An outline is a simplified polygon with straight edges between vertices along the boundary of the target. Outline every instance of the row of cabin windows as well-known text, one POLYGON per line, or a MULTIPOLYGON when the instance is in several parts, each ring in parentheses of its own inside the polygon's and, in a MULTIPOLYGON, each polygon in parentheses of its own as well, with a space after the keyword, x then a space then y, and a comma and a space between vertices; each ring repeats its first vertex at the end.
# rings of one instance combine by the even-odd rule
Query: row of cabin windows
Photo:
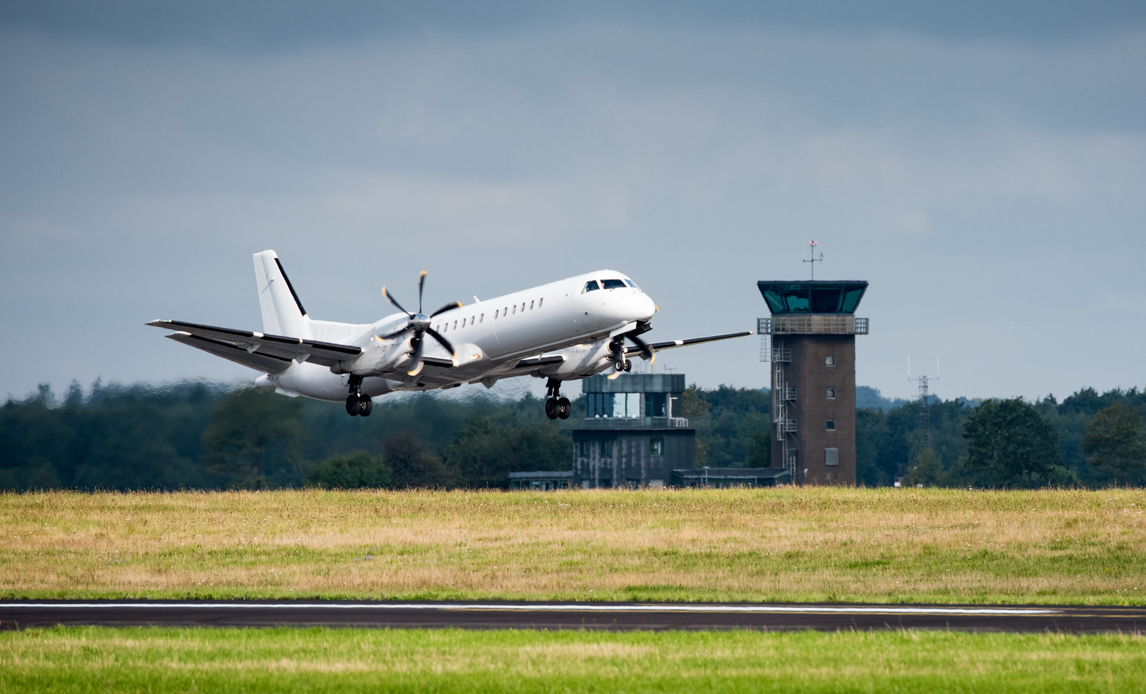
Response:
MULTIPOLYGON (((664 438, 660 437, 654 437, 649 440, 650 446, 650 454, 656 456, 664 455, 664 438)), ((601 458, 613 458, 613 453, 614 441, 610 440, 597 441, 601 458)), ((581 458, 587 458, 591 457, 592 441, 580 441, 578 444, 578 456, 581 458)))
MULTIPOLYGON (((452 329, 465 328, 468 322, 470 326, 484 322, 484 312, 475 317, 463 318, 459 320, 448 321, 433 328, 437 331, 444 333, 452 329)), ((540 308, 543 302, 543 298, 526 302, 522 302, 520 309, 522 312, 536 308, 540 308)), ((517 314, 518 308, 516 304, 511 307, 495 310, 494 319, 503 316, 517 314)))

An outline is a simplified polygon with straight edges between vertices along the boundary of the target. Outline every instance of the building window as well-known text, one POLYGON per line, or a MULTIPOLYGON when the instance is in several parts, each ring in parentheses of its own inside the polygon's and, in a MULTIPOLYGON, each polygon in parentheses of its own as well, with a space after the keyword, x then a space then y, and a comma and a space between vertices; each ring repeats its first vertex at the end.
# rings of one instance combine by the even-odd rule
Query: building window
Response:
POLYGON ((578 457, 583 458, 588 458, 590 455, 590 443, 587 441, 579 441, 577 445, 578 453, 578 457))
POLYGON ((825 362, 826 366, 834 366, 835 364, 835 360, 834 355, 827 355, 826 358, 825 362))
POLYGON ((826 423, 826 427, 828 431, 834 431, 835 429, 835 424, 834 420, 829 419, 826 423))
POLYGON ((612 458, 613 450, 613 441, 610 440, 600 441, 600 449, 602 458, 612 458))
POLYGON ((828 387, 826 390, 826 399, 834 399, 836 396, 834 387, 828 387))
POLYGON ((651 455, 660 456, 664 454, 664 438, 654 438, 650 440, 650 449, 651 455))
POLYGON ((825 466, 839 466, 839 455, 838 448, 825 448, 825 466))

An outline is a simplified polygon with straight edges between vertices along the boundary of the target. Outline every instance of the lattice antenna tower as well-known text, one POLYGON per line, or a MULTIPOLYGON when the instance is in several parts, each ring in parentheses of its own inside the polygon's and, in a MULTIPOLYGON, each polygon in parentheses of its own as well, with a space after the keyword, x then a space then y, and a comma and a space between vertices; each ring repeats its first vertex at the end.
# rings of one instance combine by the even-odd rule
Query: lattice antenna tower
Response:
POLYGON ((823 262, 823 256, 822 251, 817 258, 815 252, 819 242, 812 240, 809 244, 809 258, 804 258, 802 262, 810 264, 811 278, 814 282, 814 268, 816 262, 823 262))
POLYGON ((918 382, 919 416, 918 428, 923 432, 926 449, 932 449, 932 439, 930 426, 929 407, 930 398, 929 385, 930 381, 939 380, 939 355, 936 356, 936 371, 934 377, 925 374, 914 377, 911 376, 911 360, 908 356, 908 380, 918 382))

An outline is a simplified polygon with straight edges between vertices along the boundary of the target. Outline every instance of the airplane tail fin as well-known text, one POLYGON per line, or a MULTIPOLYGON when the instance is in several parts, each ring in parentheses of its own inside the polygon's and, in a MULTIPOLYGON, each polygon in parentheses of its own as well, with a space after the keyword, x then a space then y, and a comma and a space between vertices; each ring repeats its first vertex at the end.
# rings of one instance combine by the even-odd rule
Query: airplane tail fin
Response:
POLYGON ((309 338, 309 319, 275 252, 271 250, 266 250, 253 255, 264 333, 294 337, 309 338))

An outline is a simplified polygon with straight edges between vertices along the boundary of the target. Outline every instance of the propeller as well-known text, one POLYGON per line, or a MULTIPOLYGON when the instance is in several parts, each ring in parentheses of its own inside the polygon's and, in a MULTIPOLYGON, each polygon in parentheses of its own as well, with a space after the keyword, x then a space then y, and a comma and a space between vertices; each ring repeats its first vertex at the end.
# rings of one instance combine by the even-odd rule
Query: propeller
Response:
POLYGON ((376 336, 382 340, 387 340, 397 338, 412 331, 411 345, 413 349, 413 368, 407 372, 410 376, 417 375, 421 370, 423 365, 422 360, 424 341, 424 335, 428 335, 434 339, 456 359, 456 353, 450 342, 430 326, 433 318, 445 312, 463 306, 460 302, 452 302, 442 307, 428 316, 423 313, 423 294, 426 271, 421 271, 418 288, 418 313, 412 313, 404 308, 383 286, 382 293, 392 304, 409 317, 409 322, 403 327, 389 334, 376 336))

